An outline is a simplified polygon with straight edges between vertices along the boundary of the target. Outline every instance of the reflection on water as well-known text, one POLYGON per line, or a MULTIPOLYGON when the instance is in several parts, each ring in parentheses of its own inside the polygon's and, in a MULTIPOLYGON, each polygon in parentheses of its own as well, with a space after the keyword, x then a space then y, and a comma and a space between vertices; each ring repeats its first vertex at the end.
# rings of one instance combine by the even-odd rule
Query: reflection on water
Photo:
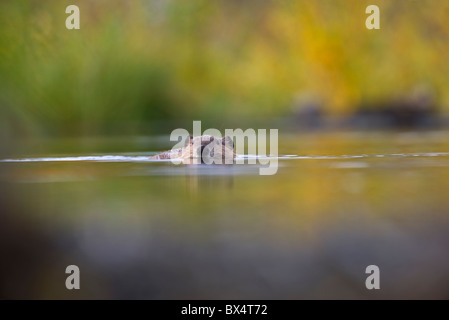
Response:
POLYGON ((6 157, 0 163, 0 196, 2 211, 0 226, 0 253, 9 257, 0 264, 0 297, 79 298, 326 298, 448 298, 449 266, 448 244, 449 134, 445 132, 409 132, 405 133, 342 133, 281 136, 278 174, 271 176, 259 176, 259 165, 206 166, 178 166, 166 161, 155 161, 147 158, 154 152, 141 152, 121 153, 110 150, 103 154, 57 154, 49 144, 47 154, 40 149, 38 155, 31 150, 6 157), (77 264, 82 272, 81 291, 71 293, 64 288, 65 266, 77 264), (379 265, 381 272, 381 290, 372 292, 365 289, 365 267, 371 264, 379 265))

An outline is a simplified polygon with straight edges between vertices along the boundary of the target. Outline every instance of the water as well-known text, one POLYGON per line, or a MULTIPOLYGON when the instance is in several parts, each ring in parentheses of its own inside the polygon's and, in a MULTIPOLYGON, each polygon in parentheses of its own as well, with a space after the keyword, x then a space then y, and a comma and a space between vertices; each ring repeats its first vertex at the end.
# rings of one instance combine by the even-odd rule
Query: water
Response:
POLYGON ((276 299, 317 298, 449 298, 449 223, 449 132, 340 132, 305 134, 280 134, 278 173, 272 176, 259 176, 260 164, 221 166, 177 166, 168 161, 154 161, 148 157, 171 146, 167 137, 144 137, 66 142, 62 140, 24 142, 0 161, 1 199, 0 250, 7 258, 0 266, 0 297, 77 298, 230 298, 276 299), (74 292, 65 289, 65 267, 71 264, 79 265, 82 275, 81 290, 74 292), (365 286, 365 267, 377 264, 381 271, 381 289, 368 291, 365 286))

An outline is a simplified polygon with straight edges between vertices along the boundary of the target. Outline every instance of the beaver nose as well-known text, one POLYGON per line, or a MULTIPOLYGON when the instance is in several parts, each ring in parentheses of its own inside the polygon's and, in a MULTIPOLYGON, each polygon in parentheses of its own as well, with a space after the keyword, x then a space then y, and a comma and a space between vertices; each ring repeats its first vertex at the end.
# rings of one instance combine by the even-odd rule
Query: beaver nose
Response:
POLYGON ((203 159, 203 153, 205 146, 201 146, 200 153, 199 157, 201 158, 201 163, 205 163, 203 159))

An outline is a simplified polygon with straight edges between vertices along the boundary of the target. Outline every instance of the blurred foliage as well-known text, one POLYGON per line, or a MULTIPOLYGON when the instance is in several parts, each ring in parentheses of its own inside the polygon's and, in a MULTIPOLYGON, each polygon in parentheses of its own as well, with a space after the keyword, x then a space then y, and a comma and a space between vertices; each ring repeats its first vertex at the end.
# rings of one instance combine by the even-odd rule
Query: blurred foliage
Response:
POLYGON ((447 60, 449 49, 449 2, 429 0, 417 1, 400 0, 392 1, 378 0, 254 1, 164 0, 104 1, 9 0, 0 2, 0 135, 24 134, 85 134, 130 131, 138 134, 152 129, 146 124, 168 119, 247 119, 289 116, 294 99, 303 93, 317 95, 324 101, 328 114, 349 115, 363 101, 388 98, 407 91, 418 84, 424 84, 435 90, 441 105, 447 111, 449 104, 449 66, 447 60), (381 9, 381 30, 370 31, 365 28, 365 7, 376 3, 381 9), (65 7, 70 4, 79 5, 81 12, 81 30, 65 29, 65 7))

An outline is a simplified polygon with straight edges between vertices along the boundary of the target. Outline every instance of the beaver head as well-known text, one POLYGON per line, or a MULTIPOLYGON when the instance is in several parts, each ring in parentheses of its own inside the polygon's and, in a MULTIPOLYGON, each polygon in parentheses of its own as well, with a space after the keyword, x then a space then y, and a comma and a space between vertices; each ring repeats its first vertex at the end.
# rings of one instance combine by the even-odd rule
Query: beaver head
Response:
POLYGON ((182 154, 182 158, 187 161, 194 158, 201 159, 201 163, 211 164, 213 163, 217 164, 232 163, 236 155, 234 151, 234 144, 232 139, 228 136, 221 138, 213 137, 215 136, 206 135, 194 137, 190 135, 187 138, 185 142, 185 147, 182 154))

